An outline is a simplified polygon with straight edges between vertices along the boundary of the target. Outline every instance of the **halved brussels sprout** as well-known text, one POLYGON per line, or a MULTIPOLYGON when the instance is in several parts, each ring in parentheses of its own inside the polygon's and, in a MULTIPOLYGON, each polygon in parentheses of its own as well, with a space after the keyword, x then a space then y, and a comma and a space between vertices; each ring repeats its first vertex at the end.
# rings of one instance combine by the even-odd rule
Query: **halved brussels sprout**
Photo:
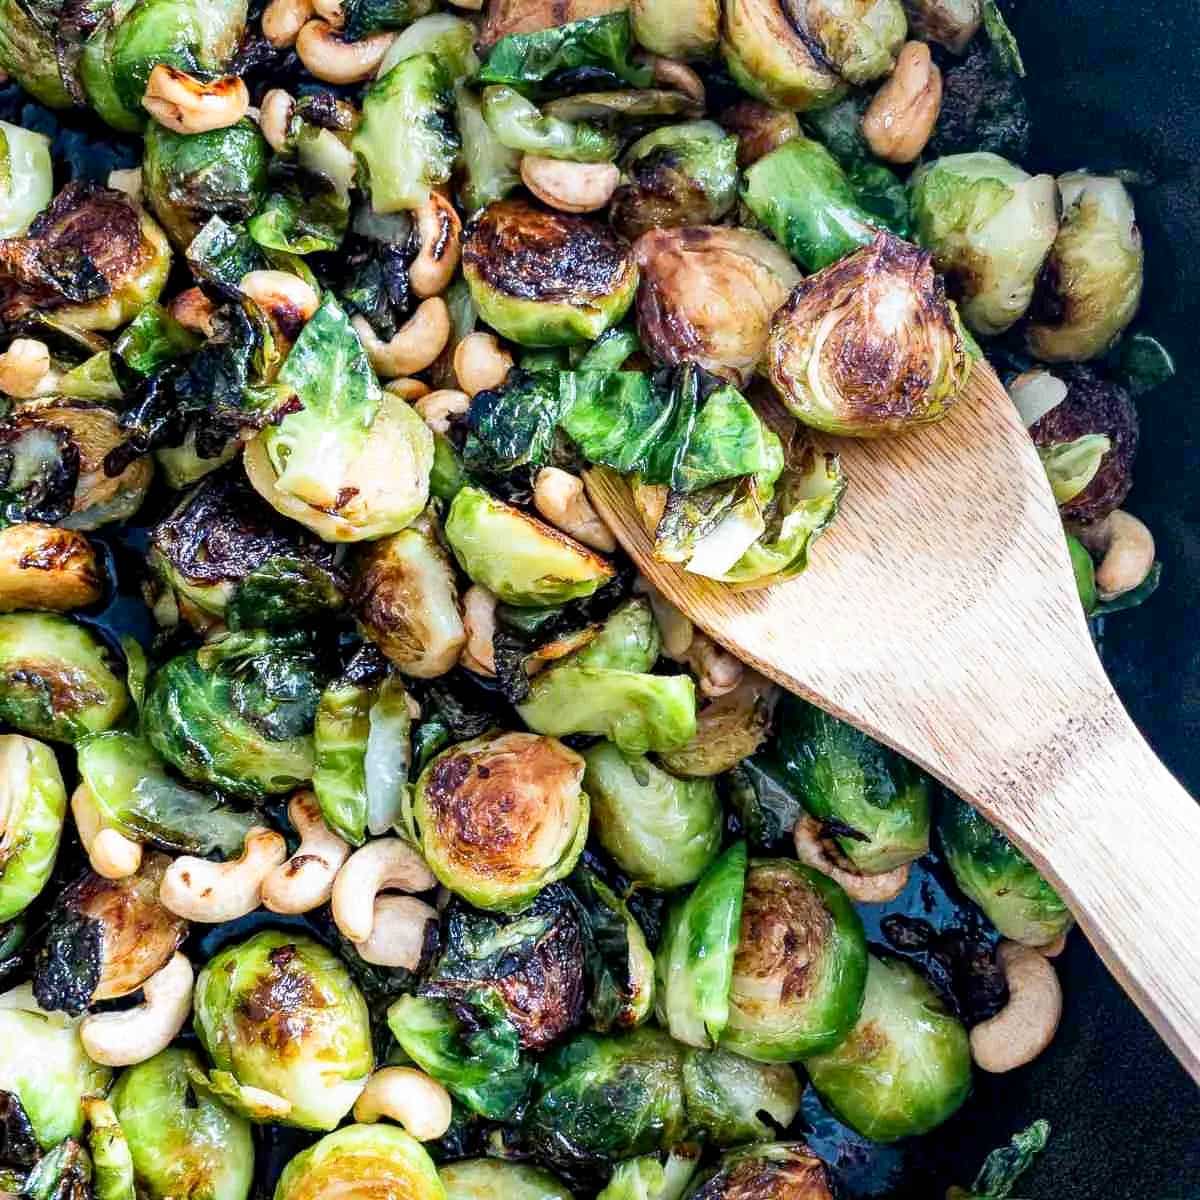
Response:
POLYGON ((637 295, 638 334, 647 353, 658 362, 673 365, 690 361, 742 385, 751 378, 764 357, 771 317, 801 277, 785 251, 760 233, 742 228, 703 226, 646 232, 635 244, 635 257, 642 276, 637 295))
POLYGON ((24 0, 0 0, 0 70, 13 77, 20 86, 38 101, 50 108, 69 108, 74 101, 60 73, 53 34, 39 23, 24 0))
POLYGON ((986 916, 1004 937, 1034 947, 1048 945, 1073 926, 1073 917, 1063 900, 1016 846, 969 805, 947 792, 944 796, 937 820, 938 835, 947 862, 960 889, 983 910, 986 916))
POLYGON ((725 1050, 689 1053, 684 1060, 683 1073, 688 1113, 693 1125, 703 1130, 711 1144, 723 1147, 768 1140, 791 1126, 800 1109, 802 1086, 795 1070, 789 1064, 762 1064, 725 1050))
POLYGON ((617 154, 618 144, 615 136, 583 120, 545 112, 515 89, 505 86, 494 85, 485 87, 482 98, 482 114, 493 135, 504 145, 514 150, 543 157, 582 162, 599 162, 611 160, 617 154))
POLYGON ((503 912, 522 911, 545 886, 569 875, 580 855, 588 832, 589 801, 581 786, 585 762, 556 739, 525 733, 492 733, 447 749, 430 762, 417 781, 412 812, 425 859, 442 884, 476 906, 503 912))
POLYGON ((978 152, 946 156, 919 168, 911 177, 912 210, 918 242, 933 253, 935 268, 946 275, 950 292, 961 304, 963 320, 976 332, 988 336, 1002 333, 1024 315, 1032 299, 1038 274, 1058 232, 1058 200, 1055 181, 1050 175, 1032 176, 994 153, 978 152))
POLYGON ((721 1160, 714 1175, 690 1195, 689 1200, 740 1200, 751 1197, 757 1200, 835 1200, 833 1180, 825 1164, 802 1142, 750 1146, 728 1153, 721 1160))
MULTIPOLYGON (((475 51, 476 26, 464 18, 449 12, 434 12, 419 17, 399 33, 384 56, 376 73, 376 78, 381 79, 401 62, 416 55, 429 53, 435 57, 450 77, 449 82, 456 85, 476 75, 479 69, 479 58, 475 51)), ((424 7, 428 0, 417 0, 410 8, 424 7)))
POLYGON ((671 59, 686 60, 706 59, 712 56, 719 42, 721 22, 721 6, 718 0, 675 0, 671 3, 664 3, 660 0, 630 0, 630 14, 634 36, 638 44, 655 54, 671 59))
MULTIPOLYGON (((0 120, 0 238, 19 237, 25 233, 35 218, 50 202, 53 192, 53 167, 50 155, 50 141, 46 136, 0 120)), ((3 60, 3 36, 0 32, 0 64, 3 60)))
POLYGON ((53 741, 73 742, 88 734, 109 729, 119 721, 129 705, 129 694, 123 681, 111 670, 109 650, 87 628, 57 614, 13 613, 0 615, 0 718, 20 731, 53 741))
POLYGON ((748 671, 740 684, 730 691, 706 704, 698 711, 696 733, 686 746, 659 756, 661 763, 673 774, 692 777, 711 777, 723 774, 757 751, 768 736, 779 689, 756 672, 748 671))
POLYGON ((446 1200, 573 1200, 572 1195, 563 1184, 547 1171, 534 1166, 491 1158, 481 1158, 454 1162, 440 1168, 438 1173, 446 1192, 446 1200))
POLYGON ((499 140, 485 121, 479 99, 470 91, 461 88, 456 95, 456 119, 462 144, 463 169, 465 174, 460 200, 470 215, 501 199, 522 185, 519 170, 522 155, 499 140))
POLYGON ((469 225, 463 247, 463 271, 480 317, 505 337, 526 346, 549 347, 593 340, 621 320, 633 301, 637 286, 637 267, 628 245, 603 225, 584 217, 557 212, 518 199, 493 202, 469 225))
POLYGON ((321 685, 314 645, 308 634, 251 633, 232 633, 167 661, 150 679, 142 712, 144 733, 156 751, 187 778, 245 798, 288 793, 311 779, 314 753, 312 732, 321 685))
POLYGON ((698 1143, 683 1143, 664 1154, 645 1155, 617 1163, 609 1182, 599 1194, 596 1200, 682 1200, 699 1164, 701 1149, 698 1143))
POLYGON ((222 950, 205 965, 196 982, 194 1026, 215 1067, 209 1081, 220 1099, 242 1104, 252 1118, 262 1113, 256 1106, 262 1101, 271 1120, 315 1130, 333 1129, 350 1110, 374 1066, 368 1007, 343 962, 322 945, 309 937, 268 929, 222 950))
POLYGON ((971 1087, 971 1058, 966 1030, 944 1005, 939 995, 914 968, 903 961, 870 956, 861 1018, 837 1048, 805 1058, 804 1066, 824 1104, 841 1120, 872 1141, 886 1142, 926 1133, 949 1118, 963 1104, 971 1087))
POLYGON ((82 1050, 77 1023, 62 1015, 45 1013, 37 1004, 27 983, 0 996, 0 1092, 7 1092, 18 1100, 38 1145, 46 1151, 66 1138, 80 1136, 84 1121, 82 1102, 87 1095, 103 1094, 111 1078, 111 1070, 93 1063, 82 1050))
POLYGON ((636 882, 660 890, 671 890, 695 882, 709 867, 718 853, 721 839, 720 807, 715 785, 707 779, 676 779, 643 756, 624 754, 611 742, 602 742, 585 752, 587 767, 584 784, 592 801, 596 837, 625 873, 636 882))
POLYGON ((254 1150, 249 1123, 195 1086, 192 1080, 203 1071, 199 1056, 192 1050, 168 1049, 122 1073, 111 1094, 111 1102, 132 1154, 138 1195, 148 1200, 171 1200, 190 1196, 197 1200, 245 1200, 250 1192, 254 1163, 254 1150))
POLYGON ((746 876, 740 939, 735 960, 728 1021, 721 1046, 760 1062, 789 1062, 838 1045, 847 1035, 861 1012, 868 960, 862 922, 844 892, 831 879, 790 859, 753 860, 746 876))
POLYGON ((394 1125, 350 1125, 324 1137, 314 1145, 296 1155, 284 1169, 275 1188, 274 1200, 314 1200, 335 1195, 347 1200, 393 1197, 400 1200, 446 1200, 446 1193, 433 1162, 419 1142, 394 1125))
POLYGON ((957 315, 933 270, 929 254, 884 232, 872 244, 800 283, 773 319, 767 353, 771 382, 787 407, 800 421, 827 432, 862 437, 892 434, 943 419, 965 385, 972 366, 957 315))
POLYGON ((1035 293, 1027 335, 1030 352, 1046 362, 1083 361, 1101 356, 1132 321, 1141 300, 1145 255, 1131 197, 1120 179, 1077 172, 1060 176, 1057 182, 1063 210, 1060 228, 1044 264, 1035 293))
POLYGON ((67 796, 56 758, 50 748, 31 738, 9 734, 0 736, 0 921, 8 921, 22 912, 46 885, 54 866, 66 812, 67 796))

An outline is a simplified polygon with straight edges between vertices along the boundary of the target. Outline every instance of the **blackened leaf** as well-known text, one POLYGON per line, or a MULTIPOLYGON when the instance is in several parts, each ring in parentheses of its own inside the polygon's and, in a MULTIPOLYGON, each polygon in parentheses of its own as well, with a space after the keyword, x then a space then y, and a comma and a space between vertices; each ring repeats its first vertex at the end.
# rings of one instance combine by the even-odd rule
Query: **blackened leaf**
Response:
POLYGON ((557 372, 529 372, 514 368, 501 388, 480 392, 472 400, 468 418, 468 434, 463 453, 464 462, 468 470, 505 473, 525 465, 542 465, 549 461, 560 411, 559 382, 557 372))

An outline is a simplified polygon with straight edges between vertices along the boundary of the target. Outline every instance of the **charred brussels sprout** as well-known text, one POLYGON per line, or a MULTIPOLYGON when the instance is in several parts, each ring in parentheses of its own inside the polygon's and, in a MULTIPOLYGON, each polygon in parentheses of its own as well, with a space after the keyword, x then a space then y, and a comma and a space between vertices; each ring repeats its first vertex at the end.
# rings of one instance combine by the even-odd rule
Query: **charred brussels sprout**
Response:
POLYGON ((607 228, 586 218, 545 209, 524 200, 504 200, 489 205, 469 227, 463 247, 463 271, 481 318, 503 335, 524 346, 547 347, 590 341, 621 320, 632 303, 637 285, 637 268, 628 246, 607 228))
POLYGON ((752 1196, 759 1200, 834 1200, 833 1182, 824 1162, 809 1150, 803 1142, 752 1146, 731 1152, 723 1157, 714 1174, 689 1196, 689 1200, 737 1200, 752 1196))
MULTIPOLYGON (((0 120, 0 238, 18 237, 25 233, 35 218, 50 201, 53 187, 53 173, 49 139, 43 135, 0 120)), ((0 62, 2 57, 4 35, 0 33, 0 62)))
POLYGON ((634 36, 638 44, 655 54, 672 59, 690 60, 710 58, 717 47, 720 33, 721 7, 717 0, 676 0, 666 4, 652 0, 631 0, 630 13, 634 36))
POLYGON ((742 682, 732 690, 709 702, 698 711, 696 733, 688 744, 680 749, 660 755, 661 763, 674 774, 692 777, 710 777, 721 775, 758 750, 769 734, 774 709, 779 690, 763 677, 748 671, 742 682))
POLYGON ((86 628, 56 614, 13 613, 0 615, 0 718, 16 729, 52 741, 73 742, 86 735, 111 728, 120 720, 129 705, 129 694, 122 680, 112 671, 108 649, 86 628))
POLYGON ((965 1101, 971 1085, 971 1061, 966 1029, 946 1009, 937 993, 914 968, 899 960, 869 958, 862 1015, 838 1047, 805 1059, 804 1066, 822 1100, 839 1118, 863 1136, 882 1143, 927 1132, 948 1119, 965 1101))
POLYGON ((712 1052, 693 1052, 685 1058, 683 1072, 688 1111, 693 1126, 702 1129, 711 1143, 723 1147, 767 1140, 791 1126, 800 1109, 802 1087, 793 1067, 787 1064, 762 1064, 731 1052, 717 1050, 712 1052))
POLYGON ((802 422, 827 432, 861 437, 893 434, 942 419, 958 397, 972 368, 955 308, 947 300, 927 254, 885 232, 871 245, 799 284, 773 319, 767 353, 771 382, 790 411, 802 422))
POLYGON ((288 793, 311 779, 313 766, 313 727, 321 682, 312 641, 307 634, 233 633, 168 661, 150 679, 142 714, 145 734, 156 751, 187 778, 245 798, 288 793))
POLYGON ((1132 201, 1123 183, 1116 177, 1093 176, 1080 172, 1058 177, 1063 212, 1060 229, 1043 267, 1035 294, 1027 336, 1029 350, 1038 358, 1046 362, 1085 361, 1102 355, 1127 327, 1138 309, 1142 292, 1144 255, 1132 201))
POLYGON ((397 1127, 381 1123, 370 1125, 350 1125, 326 1136, 291 1160, 281 1175, 275 1189, 274 1200, 314 1200, 336 1194, 348 1200, 385 1196, 414 1200, 446 1200, 446 1193, 433 1162, 419 1142, 397 1127))
POLYGON ((8 921, 22 912, 44 888, 54 866, 66 811, 66 793, 56 758, 48 747, 28 737, 9 734, 0 736, 0 921, 8 921))
POLYGON ((457 1161, 439 1169, 439 1175, 446 1190, 446 1200, 573 1200, 572 1195, 563 1184, 547 1171, 530 1165, 489 1158, 457 1161))
POLYGON ((729 1017, 721 1045, 748 1058, 764 1062, 788 1062, 838 1045, 852 1028, 861 1011, 868 959, 862 923, 844 892, 833 881, 794 860, 753 860, 747 873, 741 919, 741 934, 735 958, 729 1017))
POLYGON ((168 1200, 186 1195, 201 1200, 247 1200, 255 1159, 249 1123, 195 1086, 193 1080, 203 1071, 199 1056, 191 1050, 169 1049, 121 1073, 110 1099, 131 1151, 138 1194, 149 1200, 168 1200))
POLYGON ((49 108, 69 108, 74 101, 60 73, 53 34, 39 23, 24 0, 0 0, 0 70, 13 77, 25 91, 49 108))
POLYGON ((935 268, 946 275, 951 294, 960 302, 964 320, 977 334, 992 335, 1002 333, 1024 315, 1032 299, 1037 276, 1058 232, 1056 184, 1050 175, 1032 176, 996 154, 981 152, 950 155, 918 168, 910 181, 914 222, 918 241, 933 254, 935 268))
POLYGON ((196 984, 194 1018, 195 1030, 215 1066, 208 1082, 218 1097, 242 1106, 249 1115, 316 1130, 333 1129, 351 1108, 374 1065, 367 1005, 340 959, 312 939, 279 931, 263 931, 218 953, 201 971, 196 984))
POLYGON ((617 1164, 609 1181, 596 1200, 682 1200, 699 1164, 701 1149, 698 1143, 684 1143, 663 1154, 653 1154, 625 1160, 617 1164))
POLYGON ((1047 945, 1073 926, 1073 917, 1064 902, 1017 847, 965 802, 946 793, 938 818, 938 834, 947 862, 960 889, 981 908, 1003 937, 1034 947, 1047 945))
POLYGON ((425 767, 416 785, 413 813, 425 859, 443 885, 479 907, 501 911, 521 911, 543 887, 570 874, 582 850, 588 832, 589 802, 581 787, 584 760, 555 739, 523 733, 492 733, 446 750, 425 767))

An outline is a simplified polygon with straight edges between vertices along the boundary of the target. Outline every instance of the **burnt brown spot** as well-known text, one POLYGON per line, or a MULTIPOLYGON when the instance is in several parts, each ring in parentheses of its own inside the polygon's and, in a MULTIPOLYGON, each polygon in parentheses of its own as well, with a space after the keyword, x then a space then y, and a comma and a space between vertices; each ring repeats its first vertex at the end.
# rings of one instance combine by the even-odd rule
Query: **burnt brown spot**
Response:
POLYGON ((279 1055, 298 1053, 299 1043, 311 1029, 316 1011, 329 1007, 327 998, 314 982, 312 975, 297 958, 297 947, 289 944, 274 949, 267 955, 267 967, 241 999, 239 1006, 243 1036, 256 1039, 279 1055))
POLYGON ((832 1184, 825 1164, 808 1150, 802 1142, 764 1147, 757 1153, 748 1151, 745 1157, 719 1172, 695 1194, 694 1200, 833 1200, 832 1184))

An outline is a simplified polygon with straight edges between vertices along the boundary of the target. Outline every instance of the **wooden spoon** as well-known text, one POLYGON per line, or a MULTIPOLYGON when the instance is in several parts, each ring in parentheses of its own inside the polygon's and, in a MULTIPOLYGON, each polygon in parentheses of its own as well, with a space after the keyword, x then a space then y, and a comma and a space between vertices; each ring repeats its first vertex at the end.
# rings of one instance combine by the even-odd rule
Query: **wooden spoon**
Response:
POLYGON ((1062 895, 1111 971, 1198 1083, 1200 1071, 1200 809, 1148 748, 1114 693, 1096 654, 1079 602, 1058 512, 1036 450, 992 368, 980 363, 955 411, 940 425, 886 440, 818 439, 840 454, 849 484, 841 513, 816 546, 806 573, 781 585, 740 592, 657 561, 622 479, 607 469, 590 470, 586 483, 593 502, 645 576, 704 631, 765 675, 914 760, 972 804, 1022 848, 1062 895))

